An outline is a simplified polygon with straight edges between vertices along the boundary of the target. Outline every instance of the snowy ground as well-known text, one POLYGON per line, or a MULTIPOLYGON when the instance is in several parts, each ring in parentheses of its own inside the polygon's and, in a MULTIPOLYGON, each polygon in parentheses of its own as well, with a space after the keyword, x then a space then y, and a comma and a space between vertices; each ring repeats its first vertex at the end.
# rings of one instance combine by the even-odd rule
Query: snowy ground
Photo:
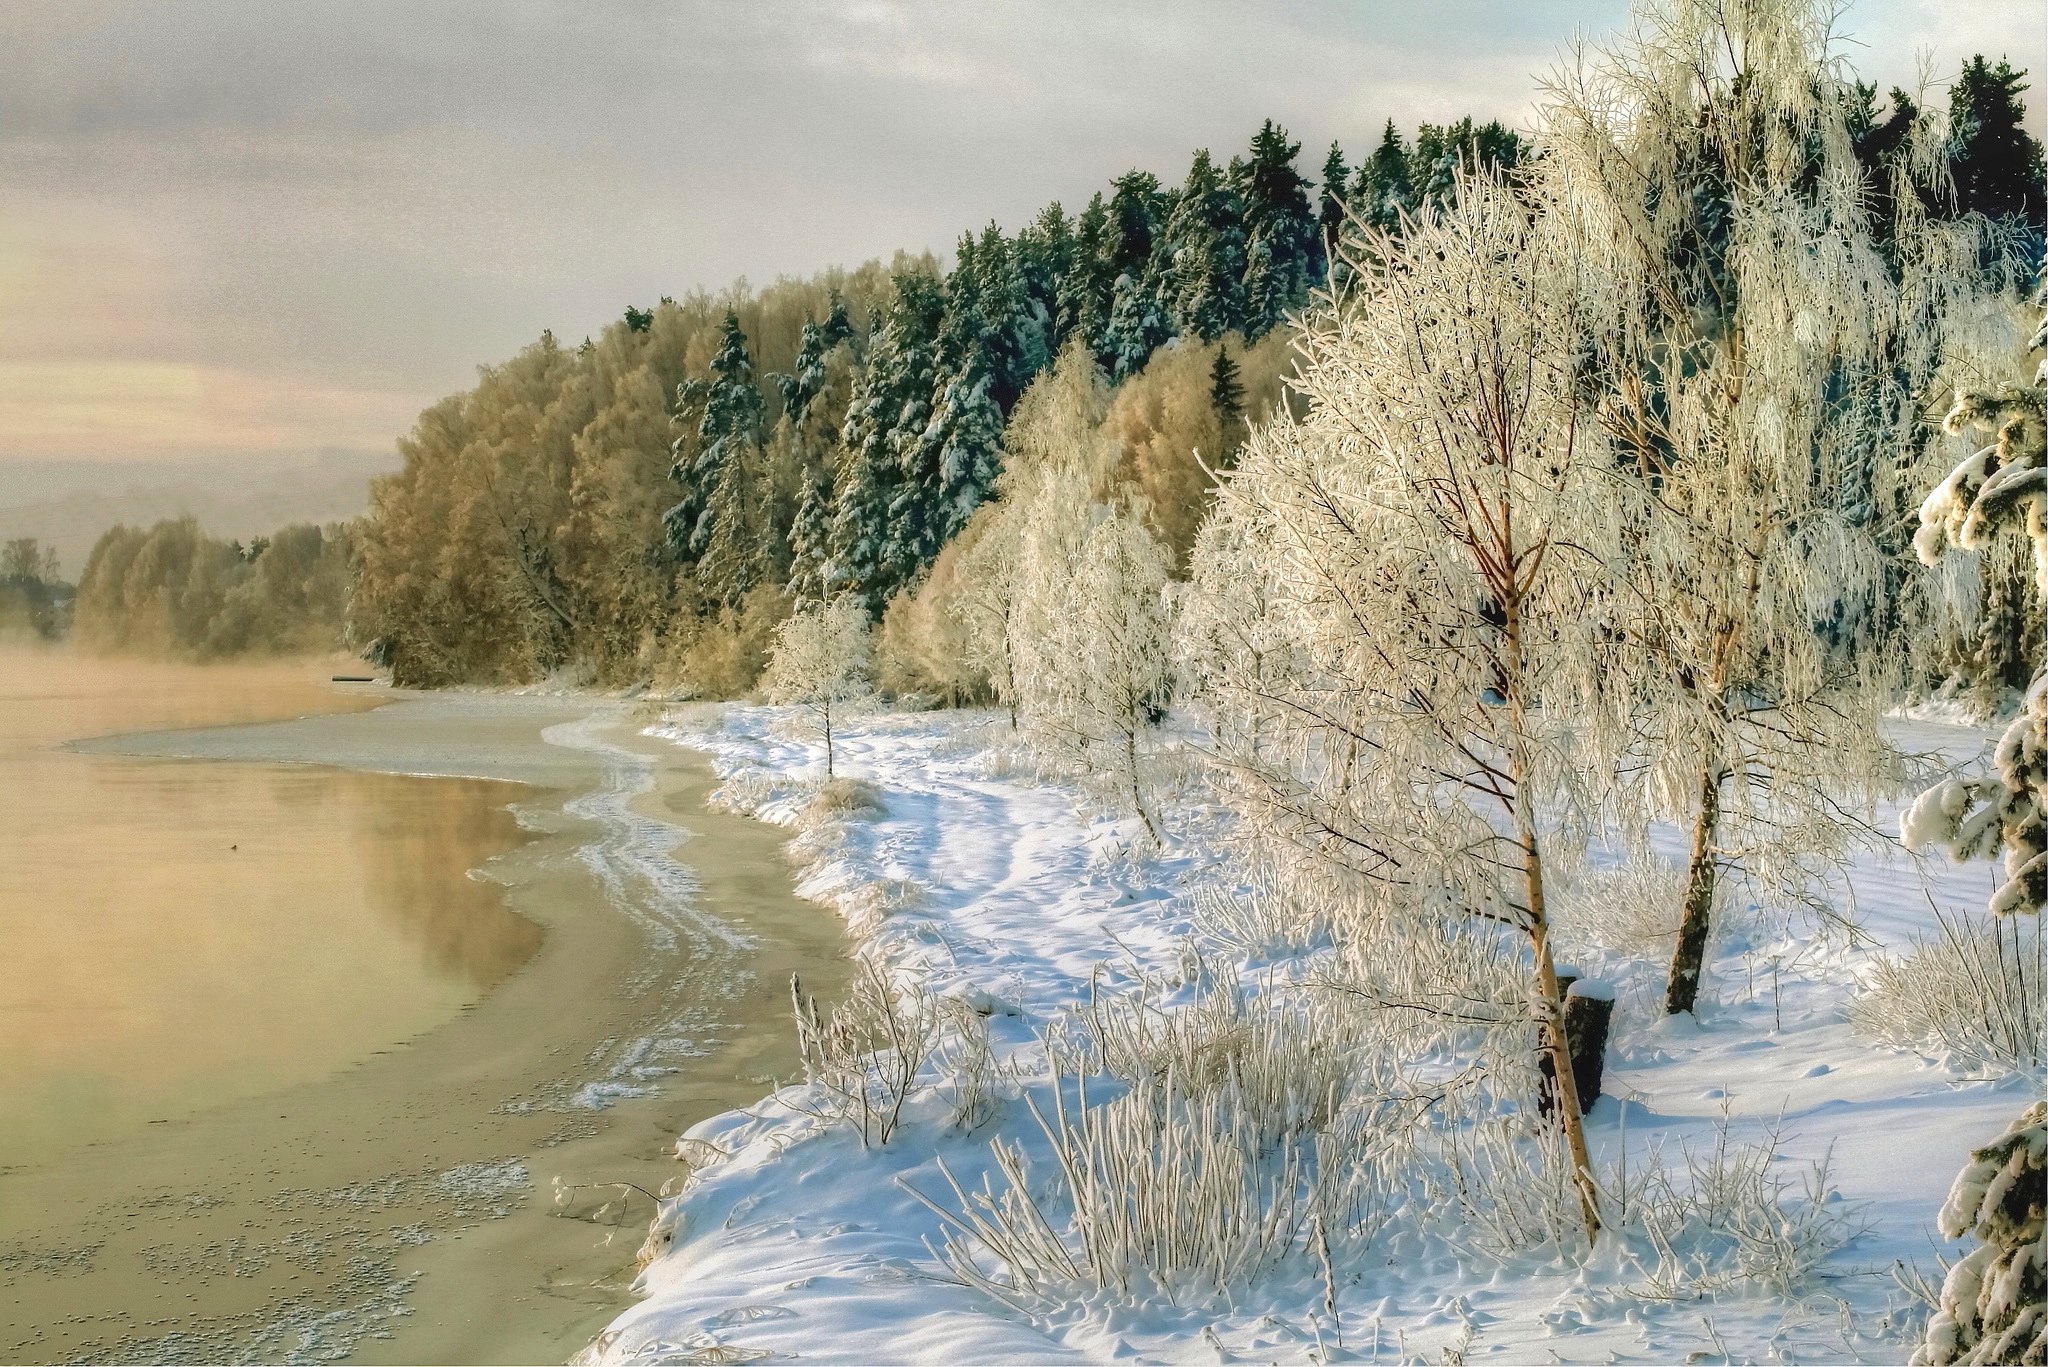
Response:
MULTIPOLYGON (((864 1150, 855 1133, 805 1113, 802 1088, 698 1125, 680 1147, 704 1165, 658 1221, 641 1301, 592 1347, 592 1360, 631 1362, 1409 1361, 1536 1362, 1906 1361, 1922 1315, 1889 1274, 1898 1259, 1935 1272, 1932 1218, 1970 1146, 1992 1139, 2039 1089, 2038 1077, 1979 1082, 1939 1061, 1870 1044, 1842 1014, 1873 949, 1830 936, 1733 930, 1717 941, 1709 1007, 1698 1024, 1655 1023, 1641 1005, 1661 985, 1661 965, 1605 960, 1584 965, 1618 982, 1623 1002, 1603 1099, 1587 1122, 1597 1160, 1711 1147, 1725 1112, 1741 1137, 1780 1127, 1783 1177, 1796 1185, 1809 1160, 1827 1158, 1842 1210, 1864 1229, 1792 1297, 1745 1289, 1675 1301, 1644 1298, 1640 1270, 1615 1253, 1579 1268, 1557 1260, 1488 1265, 1456 1254, 1426 1219, 1336 1272, 1337 1322, 1324 1313, 1321 1278, 1283 1279, 1201 1310, 1104 1302, 1033 1320, 946 1278, 931 1252, 940 1222, 902 1186, 943 1193, 940 1159, 968 1186, 989 1170, 990 1136, 1044 1146, 1017 1092, 1045 1088, 1036 1032, 1085 994, 1172 976, 1196 930, 1189 897, 1199 883, 1233 877, 1214 840, 1220 813, 1183 813, 1162 854, 1143 854, 1129 825, 1087 816, 1067 789, 1004 776, 982 753, 999 724, 985 713, 867 717, 840 736, 836 771, 879 789, 884 811, 813 825, 800 816, 824 769, 819 747, 790 737, 777 708, 706 708, 653 731, 715 754, 729 803, 803 830, 792 846, 804 895, 842 910, 870 955, 898 977, 989 1011, 991 1040, 1020 1080, 992 1118, 964 1134, 937 1092, 914 1099, 905 1125, 888 1145, 864 1150)), ((1897 948, 1928 928, 1928 898, 1957 911, 1981 907, 1988 869, 1861 864, 1842 899, 1872 943, 1897 948)), ((1987 733, 1917 721, 1904 726, 1909 745, 1973 753, 1987 733)))

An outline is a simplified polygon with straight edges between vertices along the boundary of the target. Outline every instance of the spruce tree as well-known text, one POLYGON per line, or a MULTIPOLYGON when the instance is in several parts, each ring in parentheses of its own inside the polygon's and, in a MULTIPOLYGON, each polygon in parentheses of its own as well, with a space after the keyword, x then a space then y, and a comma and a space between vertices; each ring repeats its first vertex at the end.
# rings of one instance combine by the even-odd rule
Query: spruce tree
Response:
POLYGON ((1186 181, 1165 230, 1171 277, 1168 290, 1174 329, 1210 342, 1244 325, 1243 278, 1245 262, 1242 204, 1212 163, 1207 149, 1197 151, 1186 181))
POLYGON ((834 347, 852 338, 852 329, 844 300, 835 292, 832 297, 832 307, 824 324, 806 322, 803 326, 798 354, 791 373, 775 377, 786 415, 799 430, 805 426, 812 403, 822 391, 826 382, 825 359, 834 347))
POLYGON ((1245 436, 1244 392, 1237 363, 1230 358, 1228 345, 1219 346, 1211 371, 1210 403, 1216 413, 1224 441, 1224 449, 1218 453, 1221 468, 1233 468, 1236 462, 1236 453, 1245 436))
POLYGON ((1981 53, 1966 63, 1950 92, 1950 127, 1953 144, 1951 168, 1958 212, 1977 212, 1993 218, 2017 217, 2039 230, 2043 212, 2043 149, 2024 127, 2024 70, 2015 70, 2003 59, 1993 67, 1981 53))
POLYGON ((1315 277, 1319 283, 1324 271, 1333 271, 1342 264, 1336 258, 1336 247, 1342 235, 1345 222, 1346 202, 1350 193, 1350 171, 1344 159, 1340 144, 1333 140, 1324 163, 1318 215, 1318 268, 1315 277))
POLYGON ((1048 355, 1056 355, 1064 340, 1069 322, 1062 310, 1063 288, 1076 258, 1077 242, 1074 226, 1059 202, 1048 205, 1029 226, 1019 232, 1015 244, 1017 269, 1027 308, 1040 329, 1048 355))
POLYGON ((1388 119, 1380 144, 1359 170, 1353 193, 1353 212, 1371 227, 1389 232, 1398 230, 1403 214, 1413 211, 1416 201, 1409 173, 1410 151, 1393 121, 1388 119))
POLYGON ((1071 262, 1061 278, 1055 327, 1062 340, 1078 336, 1093 350, 1099 350, 1100 340, 1109 320, 1116 276, 1111 264, 1109 213, 1102 195, 1097 192, 1075 223, 1071 262))
POLYGON ((759 443, 763 398, 753 381, 752 364, 735 312, 728 310, 723 326, 720 347, 711 364, 714 378, 704 392, 703 412, 697 434, 701 443, 689 469, 684 472, 679 464, 673 472, 685 485, 685 496, 662 516, 671 546, 688 560, 700 559, 710 542, 716 519, 717 489, 724 470, 740 448, 759 443))
POLYGON ((1099 346, 1098 357, 1114 383, 1120 383, 1141 370, 1154 351, 1174 335, 1172 320, 1166 300, 1170 285, 1163 253, 1140 273, 1127 272, 1119 275, 1114 292, 1111 315, 1099 346))
POLYGON ((944 318, 944 296, 937 281, 921 271, 904 271, 892 276, 895 295, 877 327, 866 365, 853 395, 843 435, 844 456, 836 485, 825 580, 828 592, 856 591, 873 611, 899 586, 902 575, 901 537, 892 524, 901 484, 901 452, 906 434, 914 440, 927 425, 937 362, 938 334, 944 318))
POLYGON ((1305 301, 1316 252, 1316 219, 1307 199, 1306 181, 1293 166, 1301 145, 1288 140, 1286 131, 1267 119, 1253 139, 1248 158, 1232 164, 1232 180, 1243 202, 1248 245, 1244 285, 1246 317, 1244 333, 1248 340, 1257 340, 1305 301))

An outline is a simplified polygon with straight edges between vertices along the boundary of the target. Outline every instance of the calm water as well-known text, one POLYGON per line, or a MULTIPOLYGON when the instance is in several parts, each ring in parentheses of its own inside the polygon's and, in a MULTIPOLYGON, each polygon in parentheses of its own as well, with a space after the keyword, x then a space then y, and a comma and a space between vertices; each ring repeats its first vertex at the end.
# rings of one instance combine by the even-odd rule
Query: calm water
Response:
POLYGON ((360 774, 337 769, 79 755, 62 750, 64 740, 111 733, 279 719, 372 706, 376 700, 332 691, 320 665, 191 666, 77 659, 63 653, 0 650, 0 1046, 0 1167, 47 1157, 72 1144, 121 1135, 156 1121, 325 1075, 442 1022, 523 963, 539 944, 539 930, 503 907, 496 887, 464 874, 525 839, 505 806, 527 791, 510 784, 360 774))

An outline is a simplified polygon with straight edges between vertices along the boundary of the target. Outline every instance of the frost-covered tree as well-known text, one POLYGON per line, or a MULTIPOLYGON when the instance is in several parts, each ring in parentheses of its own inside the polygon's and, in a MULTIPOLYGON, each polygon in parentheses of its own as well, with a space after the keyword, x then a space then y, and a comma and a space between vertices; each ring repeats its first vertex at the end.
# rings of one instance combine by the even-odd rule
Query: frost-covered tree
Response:
POLYGON ((1898 500, 1892 477, 1924 443, 1914 393, 1947 361, 1950 322, 1981 323, 1986 292, 1956 236, 1908 216, 1881 229, 1872 219, 1871 175, 1909 186, 1938 138, 1906 139, 1901 154, 1875 174, 1858 159, 1854 131, 1866 102, 1828 50, 1834 9, 1822 0, 1767 0, 1733 7, 1708 0, 1667 0, 1644 9, 1627 44, 1594 55, 1550 81, 1536 188, 1579 265, 1591 312, 1612 322, 1587 341, 1586 373, 1621 473, 1653 496, 1654 518, 1628 556, 1640 618, 1629 626, 1656 662, 1645 674, 1641 762, 1653 805, 1691 830, 1681 928, 1669 975, 1666 1011, 1694 1009, 1719 885, 1733 873, 1767 896, 1803 900, 1859 834, 1858 806, 1900 779, 1901 766, 1877 725, 1892 665, 1884 519, 1898 500))
POLYGON ((1043 477, 1022 531, 1017 611, 1021 624, 1018 666, 1024 728, 1038 754, 1094 783, 1158 839, 1158 828, 1147 790, 1156 724, 1166 700, 1169 554, 1126 501, 1098 502, 1089 497, 1083 473, 1063 467, 1043 477))
MULTIPOLYGON (((1989 900, 1992 913, 2039 912, 2048 901, 2048 667, 2038 667, 2020 710, 1994 749, 1994 773, 1978 778, 1950 778, 1921 794, 1901 822, 1902 842, 1911 850, 1939 844, 1957 861, 2004 856, 2005 878, 1989 900)), ((2048 456, 2044 456, 2043 398, 2041 387, 2010 387, 1999 393, 1959 393, 1945 425, 1955 433, 1991 432, 1993 441, 1960 463, 1923 502, 1914 547, 1924 562, 1934 564, 1950 544, 1965 550, 1980 549, 2001 533, 2017 533, 2032 541, 2035 592, 2048 601, 2048 456)))
POLYGON ((1534 1010, 1565 1099, 1557 1109, 1589 1237, 1599 1229, 1597 1197, 1581 1130, 1550 943, 1546 869, 1586 840, 1629 737, 1629 641, 1612 627, 1624 609, 1608 576, 1621 526, 1634 519, 1597 430, 1584 423, 1578 358, 1587 326, 1570 256, 1508 191, 1477 181, 1403 240, 1383 233, 1354 244, 1352 284, 1334 310, 1305 317, 1297 388, 1310 407, 1299 421, 1283 408, 1250 438, 1199 547, 1182 656, 1213 725, 1219 786, 1264 854, 1325 896, 1374 899, 1392 918, 1474 917, 1522 937, 1534 1010))
POLYGON ((1093 502, 1095 491, 1109 488, 1110 470, 1099 432, 1110 405, 1110 390, 1086 343, 1078 337, 1070 341, 1054 368, 1041 376, 1020 402, 1006 433, 1007 462, 994 500, 980 508, 963 534, 960 563, 944 609, 964 630, 967 661, 986 678, 1017 730, 1028 690, 1037 682, 1025 661, 1048 662, 1050 648, 1034 648, 1025 635, 1043 624, 1023 605, 1026 537, 1035 520, 1041 528, 1058 523, 1041 512, 1041 505, 1063 497, 1069 505, 1093 502), (1078 472, 1079 487, 1054 488, 1048 483, 1062 472, 1078 472))
POLYGON ((825 603, 806 605, 777 628, 772 652, 761 684, 770 703, 802 707, 813 720, 826 748, 826 776, 834 776, 834 728, 848 712, 864 706, 872 696, 872 652, 870 620, 864 605, 853 595, 843 594, 825 603))

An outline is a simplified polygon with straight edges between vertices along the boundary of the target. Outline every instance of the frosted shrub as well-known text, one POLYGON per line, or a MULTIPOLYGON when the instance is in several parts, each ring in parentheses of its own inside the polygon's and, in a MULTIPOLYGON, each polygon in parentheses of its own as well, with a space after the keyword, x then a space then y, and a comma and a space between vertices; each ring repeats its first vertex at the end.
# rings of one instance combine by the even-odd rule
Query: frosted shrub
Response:
POLYGON ((1328 1129, 1340 1103, 1385 1050, 1367 1047, 1374 1021, 1351 1000, 1331 993, 1268 991, 1253 1002, 1236 983, 1211 979, 1202 966, 1196 999, 1178 1010, 1161 1009, 1150 990, 1106 999, 1093 995, 1072 1017, 1083 1051, 1068 1061, 1078 1071, 1100 1071, 1135 1088, 1174 1079, 1177 1096, 1205 1102, 1228 1092, 1237 1098, 1262 1147, 1328 1129))
POLYGON ((1078 1105, 1070 1111, 1058 1086, 1050 1117, 1033 1103, 1032 1112, 1052 1151, 1052 1171, 1038 1171, 1018 1143, 999 1139, 991 1145, 997 1175, 970 1192, 940 1163, 952 1200, 936 1200, 912 1189, 942 1220, 947 1232, 937 1254, 955 1278, 1029 1314, 1054 1313, 1102 1296, 1119 1300, 1164 1298, 1180 1305, 1199 1305, 1266 1280, 1284 1268, 1305 1273, 1326 1265, 1332 1241, 1367 1241, 1384 1226, 1382 1151, 1400 1130, 1387 1106, 1311 1138, 1262 1144, 1252 1103, 1232 1088, 1191 1097, 1171 1074, 1137 1084, 1112 1100, 1090 1106, 1085 1081, 1075 1082, 1078 1105))
POLYGON ((865 607, 854 595, 842 595, 828 603, 805 606, 776 629, 774 648, 761 684, 770 702, 798 706, 800 714, 822 739, 826 752, 826 776, 834 776, 834 728, 847 714, 868 705, 873 695, 870 627, 865 607))
POLYGON ((884 809, 880 793, 872 784, 862 779, 839 777, 820 785, 800 814, 800 822, 813 823, 831 820, 868 819, 881 815, 884 809))
POLYGON ((1668 960, 1678 935, 1679 904, 1685 883, 1683 872, 1657 856, 1638 851, 1616 867, 1582 869, 1560 884, 1554 912, 1559 939, 1576 949, 1600 949, 1626 959, 1668 960))
POLYGON ((1291 957, 1330 946, 1335 910, 1332 897, 1320 889, 1306 888, 1295 892, 1284 889, 1269 870, 1253 877, 1245 887, 1231 888, 1203 885, 1194 896, 1194 922, 1203 936, 1225 947, 1246 954, 1255 960, 1291 957))
POLYGON ((941 1044, 940 1010, 928 993, 896 993, 885 970, 864 959, 850 981, 843 1001, 823 1013, 814 997, 806 996, 794 975, 791 984, 803 1076, 821 1100, 814 1106, 791 1102, 812 1114, 855 1130, 865 1148, 886 1145, 902 1121, 904 1108, 916 1088, 920 1071, 941 1044))
POLYGON ((1905 955, 1877 957, 1865 975, 1863 989, 1849 1005, 1849 1018, 1858 1030, 1879 1042, 1947 1056, 1953 1067, 2002 1073, 2041 1068, 2048 1060, 2048 1009, 2043 1006, 2048 970, 2039 922, 2000 917, 1951 916, 1936 912, 1937 930, 1932 936, 1920 937, 1905 955))
MULTIPOLYGON (((1681 1145, 1675 1162, 1664 1145, 1631 1163, 1610 1163, 1599 1174, 1603 1203, 1624 1256, 1636 1269, 1626 1289, 1640 1299, 1693 1299, 1745 1288, 1794 1297, 1818 1266, 1856 1232, 1821 1160, 1797 1178, 1779 1175, 1783 1136, 1769 1128, 1758 1142, 1738 1143, 1725 1116, 1704 1153, 1681 1145)), ((1445 1238, 1469 1260, 1482 1265, 1581 1250, 1585 1245, 1567 1154, 1556 1131, 1509 1115, 1446 1127, 1420 1182, 1429 1209, 1456 1212, 1441 1222, 1445 1238)))

